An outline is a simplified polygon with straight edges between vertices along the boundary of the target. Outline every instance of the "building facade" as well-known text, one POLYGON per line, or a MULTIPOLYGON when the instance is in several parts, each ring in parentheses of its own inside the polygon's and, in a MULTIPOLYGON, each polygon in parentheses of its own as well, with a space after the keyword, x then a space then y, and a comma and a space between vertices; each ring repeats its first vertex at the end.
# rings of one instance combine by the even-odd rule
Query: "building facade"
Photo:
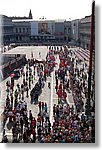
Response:
POLYGON ((12 21, 13 23, 13 27, 14 41, 16 43, 23 43, 30 42, 31 29, 31 25, 30 21, 22 21, 24 20, 20 21, 14 20, 12 21))
POLYGON ((31 37, 33 41, 47 41, 55 39, 54 35, 55 31, 55 22, 52 20, 43 20, 41 21, 32 21, 31 24, 31 37))
POLYGON ((70 42, 71 40, 71 21, 65 21, 64 24, 64 39, 66 42, 70 42))
POLYGON ((8 17, 3 15, 2 14, 0 18, 2 18, 0 22, 0 26, 1 30, 0 33, 0 37, 5 45, 12 43, 23 43, 42 42, 47 42, 52 41, 59 42, 63 42, 63 41, 69 44, 76 45, 80 46, 86 49, 89 49, 90 45, 91 24, 91 17, 89 16, 86 17, 79 20, 79 19, 74 20, 70 21, 62 20, 48 20, 44 19, 40 20, 33 20, 31 16, 32 16, 31 11, 28 18, 26 19, 22 18, 17 20, 17 16, 16 19, 12 19, 12 17, 8 17), (31 18, 32 19, 28 19, 30 16, 31 18))
POLYGON ((55 24, 55 31, 54 36, 55 34, 55 39, 58 41, 63 41, 64 39, 64 21, 66 20, 59 20, 57 21, 56 19, 55 24))
POLYGON ((0 23, 1 32, 0 30, 1 34, 0 32, 0 38, 1 38, 4 45, 7 45, 11 43, 11 41, 12 43, 14 39, 13 32, 13 28, 12 19, 4 15, 0 15, 1 20, 0 23))
POLYGON ((81 19, 80 22, 80 26, 79 30, 80 34, 79 32, 80 36, 80 45, 81 47, 89 50, 90 48, 90 42, 91 28, 91 16, 86 16, 86 17, 81 19))
POLYGON ((72 20, 71 23, 71 40, 73 44, 78 44, 79 42, 79 24, 80 20, 78 19, 74 20, 72 20))
POLYGON ((67 40, 69 41, 71 37, 70 38, 71 34, 71 27, 69 22, 66 22, 66 27, 67 31, 65 34, 65 27, 64 20, 41 20, 33 21, 35 20, 30 20, 26 19, 28 20, 12 20, 13 24, 13 31, 15 39, 15 42, 34 42, 41 41, 39 42, 45 41, 49 41, 53 40, 60 41, 64 41, 66 36, 66 42, 67 40))

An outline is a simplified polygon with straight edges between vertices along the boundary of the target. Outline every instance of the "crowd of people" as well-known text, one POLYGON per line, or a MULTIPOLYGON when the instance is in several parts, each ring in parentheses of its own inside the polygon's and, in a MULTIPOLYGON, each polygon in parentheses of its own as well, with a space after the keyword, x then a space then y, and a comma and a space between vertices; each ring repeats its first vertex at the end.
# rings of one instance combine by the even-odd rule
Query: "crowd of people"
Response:
MULTIPOLYGON (((88 84, 87 86, 88 79, 86 69, 86 64, 82 64, 80 59, 76 57, 74 50, 72 51, 64 47, 49 46, 48 48, 49 50, 46 57, 46 61, 43 63, 35 64, 33 59, 29 59, 25 67, 20 70, 20 75, 22 79, 22 83, 16 85, 12 78, 11 81, 7 81, 6 85, 7 89, 6 88, 7 96, 4 111, 2 115, 3 117, 2 124, 3 122, 3 135, 2 142, 6 143, 9 142, 17 143, 21 142, 28 143, 37 143, 35 142, 42 143, 90 143, 95 142, 95 115, 94 113, 95 109, 93 104, 91 110, 91 117, 86 113, 84 114, 87 108, 83 105, 86 105, 87 94, 88 84), (55 72, 55 87, 56 93, 58 97, 58 103, 53 105, 53 123, 51 127, 50 114, 48 110, 49 105, 45 102, 39 100, 39 95, 41 94, 48 77, 51 77, 51 72, 55 72), (37 118, 33 115, 32 110, 28 110, 28 105, 25 100, 25 96, 30 99, 31 103, 38 106, 38 111, 37 118), (72 92, 73 100, 74 103, 71 107, 67 100, 67 97, 69 92, 72 92), (9 141, 6 134, 5 125, 9 130, 12 129, 12 141, 9 141), (59 58, 59 65, 56 61, 56 56, 60 57, 59 58), (58 68, 55 70, 54 68, 57 64, 58 68), (37 81, 35 84, 35 77, 37 81), (81 65, 81 67, 78 66, 81 65)), ((47 87, 51 88, 49 82, 47 87)))
POLYGON ((56 70, 55 75, 58 99, 58 105, 54 105, 53 111, 54 111, 53 117, 54 115, 54 121, 51 134, 48 134, 47 138, 43 138, 45 139, 45 142, 49 142, 66 143, 87 143, 94 142, 95 138, 95 117, 93 113, 94 113, 94 104, 93 107, 91 110, 91 120, 86 112, 84 115, 84 111, 86 111, 84 107, 84 98, 86 99, 87 97, 87 91, 86 91, 88 87, 87 82, 87 76, 85 65, 79 68, 77 66, 81 64, 81 60, 77 58, 76 59, 75 53, 69 50, 69 51, 65 49, 61 50, 59 54, 59 59, 60 61, 58 70, 56 70), (68 91, 69 93, 71 88, 75 107, 72 105, 71 107, 67 102, 67 97, 68 91), (74 59, 72 59, 72 55, 74 54, 74 59), (80 72, 79 70, 80 68, 80 72), (69 81, 70 79, 70 83, 69 81))

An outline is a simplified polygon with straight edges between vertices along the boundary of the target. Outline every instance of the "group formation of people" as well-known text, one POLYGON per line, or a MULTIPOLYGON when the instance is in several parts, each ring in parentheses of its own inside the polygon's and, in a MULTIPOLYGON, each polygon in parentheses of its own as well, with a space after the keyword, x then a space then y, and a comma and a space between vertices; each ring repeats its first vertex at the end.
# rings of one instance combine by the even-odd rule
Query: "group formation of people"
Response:
MULTIPOLYGON (((80 60, 80 58, 77 58, 75 54, 74 50, 68 50, 66 47, 60 51, 59 54, 60 64, 59 62, 59 67, 55 74, 57 89, 58 92, 59 90, 58 97, 59 99, 60 97, 60 101, 56 107, 54 107, 54 117, 55 115, 53 127, 54 127, 56 133, 52 139, 56 138, 58 143, 62 142, 69 143, 79 143, 95 142, 95 114, 94 108, 95 110, 93 103, 92 106, 93 106, 91 110, 90 111, 90 117, 89 114, 87 112, 86 107, 88 86, 88 80, 87 67, 85 63, 80 60), (66 101, 66 99, 67 95, 70 91, 71 90, 73 98, 74 105, 70 106, 66 101), (63 94, 63 90, 66 93, 66 94, 63 94), (61 102, 64 100, 64 103, 61 102), (56 136, 57 133, 57 138, 56 136)), ((93 101, 92 98, 91 96, 91 100, 93 101)), ((93 82, 94 84, 94 79, 93 82)))
POLYGON ((83 114, 82 114, 80 118, 77 113, 76 115, 74 112, 74 108, 69 106, 69 104, 62 104, 58 105, 54 105, 53 108, 53 112, 54 120, 52 128, 52 131, 45 136, 44 134, 43 139, 43 143, 90 143, 92 142, 94 138, 92 137, 93 133, 93 131, 91 129, 94 125, 93 119, 91 122, 91 125, 89 125, 89 121, 87 117, 83 114))
MULTIPOLYGON (((87 74, 85 69, 85 65, 81 65, 84 67, 78 67, 81 63, 80 59, 76 57, 75 52, 68 49, 66 47, 50 46, 46 58, 45 63, 35 64, 32 59, 28 61, 25 67, 20 70, 20 74, 22 78, 22 83, 15 85, 14 80, 9 81, 6 83, 7 91, 7 97, 5 106, 3 114, 3 135, 2 142, 12 142, 16 143, 18 142, 33 143, 37 142, 44 143, 88 143, 95 142, 95 116, 92 114, 90 118, 86 112, 86 114, 82 113, 85 111, 84 105, 85 101, 83 100, 87 98, 87 74), (55 89, 58 96, 58 103, 53 105, 53 122, 51 127, 50 112, 48 111, 49 107, 47 103, 43 101, 39 101, 39 96, 42 92, 42 87, 43 89, 46 81, 47 81, 47 77, 51 77, 51 72, 55 72, 55 89), (31 98, 31 104, 36 104, 38 107, 38 111, 37 118, 33 115, 32 110, 28 110, 27 102, 24 97, 31 98), (9 141, 6 135, 5 128, 6 124, 8 129, 12 129, 12 141, 9 141), (71 107, 67 100, 67 95, 72 91, 73 101, 74 103, 71 107), (56 61, 57 57, 59 60, 59 65, 56 61), (58 67, 55 71, 54 67, 57 65, 58 67), (37 82, 34 81, 36 77, 37 82)), ((49 82, 47 87, 51 88, 49 82)), ((95 111, 92 108, 91 111, 95 111)))
POLYGON ((34 104, 32 103, 37 104, 38 104, 38 99, 40 95, 42 92, 42 88, 44 88, 45 82, 45 80, 43 74, 43 68, 44 68, 43 64, 39 64, 37 68, 38 81, 35 85, 33 89, 32 89, 30 93, 31 99, 31 104, 34 104))

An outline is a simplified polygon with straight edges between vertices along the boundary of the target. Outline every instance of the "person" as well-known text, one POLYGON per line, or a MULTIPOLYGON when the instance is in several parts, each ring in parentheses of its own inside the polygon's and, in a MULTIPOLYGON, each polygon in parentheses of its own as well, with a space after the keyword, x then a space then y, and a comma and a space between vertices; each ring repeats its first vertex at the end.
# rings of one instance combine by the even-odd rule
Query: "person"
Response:
POLYGON ((48 82, 48 87, 50 90, 51 87, 50 82, 48 82))
POLYGON ((41 111, 41 101, 39 101, 39 114, 41 111))
POLYGON ((28 93, 30 92, 28 92, 29 90, 27 85, 26 90, 26 96, 28 99, 29 95, 28 93))
POLYGON ((35 116, 32 120, 32 124, 31 122, 32 128, 34 128, 35 130, 36 126, 36 121, 35 116))
POLYGON ((5 127, 3 130, 3 136, 5 136, 5 127))
POLYGON ((56 94, 58 90, 58 84, 56 84, 55 88, 56 90, 56 94))
POLYGON ((33 117, 32 112, 33 111, 29 110, 29 120, 32 122, 33 117))
POLYGON ((69 78, 66 85, 68 91, 69 88, 69 78))
POLYGON ((49 122, 49 116, 48 112, 46 112, 45 117, 46 122, 49 122))
POLYGON ((32 74, 31 79, 33 85, 33 83, 34 78, 32 74))
POLYGON ((39 58, 41 58, 41 52, 39 52, 39 58))
POLYGON ((74 113, 74 106, 72 104, 71 111, 71 115, 75 114, 74 113))
POLYGON ((9 142, 7 136, 8 135, 4 135, 2 139, 2 143, 8 143, 9 142))
POLYGON ((24 143, 27 143, 28 141, 28 139, 26 131, 23 133, 23 139, 24 143))
POLYGON ((46 101, 44 107, 45 112, 47 112, 48 107, 46 101))
POLYGON ((36 141, 36 133, 35 128, 32 128, 32 133, 33 137, 32 142, 35 143, 36 141))
MULTIPOLYGON (((42 112, 44 109, 44 102, 42 102, 42 112)), ((46 104, 45 103, 45 105, 46 105, 46 104)))

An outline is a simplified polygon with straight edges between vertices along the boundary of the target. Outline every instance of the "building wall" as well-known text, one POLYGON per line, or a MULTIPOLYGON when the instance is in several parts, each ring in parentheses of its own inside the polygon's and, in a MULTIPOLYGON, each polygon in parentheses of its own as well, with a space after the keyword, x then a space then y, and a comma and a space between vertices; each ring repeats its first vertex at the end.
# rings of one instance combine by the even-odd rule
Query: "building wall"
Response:
MULTIPOLYGON (((0 14, 0 52, 1 54, 2 44, 2 39, 3 41, 2 37, 3 39, 2 34, 2 16, 0 14)), ((0 60, 1 62, 1 58, 0 60)))
POLYGON ((35 36, 38 35, 38 22, 34 21, 32 21, 31 24, 31 36, 35 36))
POLYGON ((18 42, 16 43, 21 42, 21 43, 24 42, 29 42, 30 41, 31 29, 31 25, 29 21, 25 22, 27 21, 20 21, 22 22, 18 21, 20 22, 17 21, 13 21, 13 31, 15 39, 15 43, 18 42))
POLYGON ((65 21, 64 24, 64 40, 68 42, 72 41, 71 40, 71 22, 69 21, 65 21))
POLYGON ((64 22, 55 22, 55 39, 62 40, 64 40, 64 22))
POLYGON ((14 43, 23 43, 28 42, 26 43, 37 41, 45 41, 54 40, 58 41, 63 40, 69 43, 73 43, 74 44, 79 43, 81 47, 89 49, 90 45, 90 41, 91 25, 91 18, 90 16, 79 20, 79 19, 74 20, 70 21, 60 20, 44 20, 34 21, 26 19, 24 20, 13 20, 10 18, 6 16, 1 15, 2 20, 0 23, 0 28, 2 28, 2 32, 0 38, 1 40, 2 38, 5 44, 14 43))
POLYGON ((1 27, 0 27, 2 31, 1 37, 3 41, 3 44, 8 45, 6 44, 10 44, 13 40, 13 28, 12 19, 9 18, 9 17, 2 15, 0 15, 1 17, 0 18, 2 18, 2 20, 0 24, 1 27))
POLYGON ((54 36, 55 30, 55 22, 54 21, 50 21, 49 23, 48 21, 48 29, 52 36, 53 34, 54 36))
POLYGON ((86 49, 89 49, 90 47, 90 42, 91 28, 91 16, 87 17, 86 17, 80 20, 80 29, 79 27, 80 35, 80 46, 86 49))
POLYGON ((79 19, 75 19, 77 20, 72 20, 71 23, 71 37, 74 42, 77 42, 79 39, 79 19))

